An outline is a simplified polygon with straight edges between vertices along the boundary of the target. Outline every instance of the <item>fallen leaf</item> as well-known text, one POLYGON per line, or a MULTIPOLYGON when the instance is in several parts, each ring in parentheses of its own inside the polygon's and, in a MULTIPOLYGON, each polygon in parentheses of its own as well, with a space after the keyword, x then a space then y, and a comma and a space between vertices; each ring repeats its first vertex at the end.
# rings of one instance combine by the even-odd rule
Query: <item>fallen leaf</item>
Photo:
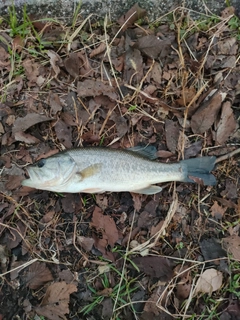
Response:
POLYGON ((102 308, 102 319, 111 319, 113 312, 113 300, 111 298, 107 298, 103 300, 101 304, 102 308))
POLYGON ((166 119, 165 123, 166 139, 166 143, 168 148, 172 153, 176 153, 177 149, 178 142, 180 131, 180 129, 178 123, 175 121, 170 120, 166 119))
POLYGON ((25 142, 23 143, 30 144, 35 144, 40 142, 40 140, 39 139, 35 137, 30 134, 26 133, 22 131, 17 131, 14 135, 15 140, 18 141, 25 142))
POLYGON ((137 3, 133 5, 133 6, 127 13, 121 16, 118 20, 119 25, 121 26, 121 30, 124 31, 130 26, 137 20, 145 16, 146 14, 146 10, 139 7, 138 3, 137 3))
POLYGON ((214 139, 217 145, 218 144, 223 145, 228 139, 231 135, 236 129, 237 128, 237 124, 232 110, 230 101, 227 101, 223 103, 221 114, 221 117, 217 125, 216 129, 216 133, 214 139))
POLYGON ((223 243, 223 248, 227 250, 228 252, 228 253, 232 254, 234 259, 240 260, 240 237, 236 235, 233 235, 222 239, 223 243))
POLYGON ((124 66, 123 79, 128 83, 140 83, 141 80, 142 82, 143 72, 143 58, 140 52, 137 48, 133 48, 132 45, 132 41, 130 37, 131 36, 126 35, 125 48, 126 54, 125 52, 124 66))
POLYGON ((160 63, 155 61, 152 68, 150 75, 153 80, 159 85, 161 83, 162 79, 162 69, 160 65, 160 63))
POLYGON ((191 127, 193 132, 199 134, 203 133, 210 129, 216 119, 220 109, 221 109, 222 101, 225 99, 226 95, 225 93, 218 91, 217 92, 213 94, 213 96, 203 103, 197 110, 192 117, 191 122, 191 127))
POLYGON ((55 115, 60 111, 62 110, 62 106, 59 98, 59 95, 55 93, 51 92, 50 91, 49 98, 49 102, 51 109, 51 114, 55 115))
POLYGON ((50 63, 55 73, 56 78, 59 75, 60 71, 60 66, 62 66, 63 65, 61 57, 55 52, 51 50, 49 50, 47 51, 47 55, 48 55, 50 59, 50 63))
POLYGON ((106 250, 107 246, 114 247, 114 245, 119 238, 118 229, 117 231, 116 225, 114 221, 110 216, 105 215, 104 216, 102 211, 99 207, 95 206, 95 207, 92 218, 91 227, 96 231, 97 237, 95 241, 95 247, 99 249, 104 255, 108 255, 106 250))
POLYGON ((45 263, 39 262, 34 262, 29 268, 27 274, 26 273, 26 278, 27 286, 31 289, 37 289, 41 287, 46 283, 53 280, 53 277, 49 269, 46 265, 45 263))
POLYGON ((150 58, 152 59, 156 59, 160 56, 161 52, 171 48, 171 44, 170 40, 166 39, 163 40, 158 37, 154 35, 146 35, 148 36, 144 36, 138 39, 134 45, 134 47, 138 49, 144 54, 150 58))
POLYGON ((7 267, 9 260, 9 256, 6 246, 0 244, 0 265, 1 273, 3 273, 7 271, 7 267))
POLYGON ((94 72, 94 71, 90 64, 88 57, 86 53, 78 52, 78 56, 80 60, 80 74, 82 77, 86 77, 93 76, 94 72))
POLYGON ((208 238, 210 239, 204 239, 200 241, 200 245, 201 251, 205 261, 217 259, 219 262, 219 258, 221 258, 226 257, 226 253, 223 249, 220 243, 219 243, 217 239, 213 238, 208 238))
POLYGON ((39 123, 52 120, 52 118, 47 117, 47 116, 36 113, 30 113, 23 117, 18 117, 14 123, 12 131, 13 133, 14 134, 19 131, 25 131, 30 128, 30 127, 39 123))
POLYGON ((235 8, 233 6, 229 6, 225 8, 221 13, 221 17, 225 19, 229 17, 230 16, 232 16, 235 12, 235 8))
POLYGON ((213 217, 220 220, 221 219, 222 219, 227 209, 226 207, 224 208, 219 205, 217 201, 214 201, 214 203, 210 209, 211 213, 213 217))
POLYGON ((89 58, 91 58, 99 54, 104 52, 106 49, 106 44, 105 42, 101 42, 99 46, 92 50, 92 51, 89 56, 91 57, 89 58))
POLYGON ((102 94, 107 96, 114 101, 118 99, 118 96, 115 89, 106 83, 103 82, 99 80, 87 79, 85 80, 80 82, 80 80, 77 85, 77 90, 79 97, 83 97, 96 96, 102 95, 102 94))
POLYGON ((143 319, 142 317, 140 318, 145 320, 154 319, 158 319, 169 320, 172 318, 167 318, 165 317, 165 313, 160 309, 158 305, 159 303, 159 299, 163 294, 164 296, 162 299, 162 304, 163 304, 165 308, 167 303, 167 305, 170 303, 166 302, 166 298, 168 293, 168 290, 166 290, 166 286, 160 283, 155 289, 149 298, 146 302, 144 306, 144 308, 143 319), (154 315, 157 316, 159 315, 160 313, 160 317, 154 317, 154 315))
POLYGON ((202 141, 198 140, 200 141, 197 141, 193 143, 189 146, 185 146, 184 153, 184 159, 189 159, 191 157, 196 157, 200 152, 202 148, 202 141))
POLYGON ((74 275, 69 269, 65 269, 61 271, 58 274, 60 280, 63 281, 64 281, 69 284, 69 283, 73 283, 73 280, 75 285, 75 281, 77 285, 77 282, 75 279, 74 281, 74 275))
POLYGON ((135 212, 139 212, 142 206, 142 198, 140 194, 132 193, 132 197, 134 204, 134 209, 137 211, 135 212))
POLYGON ((24 47, 24 42, 23 38, 19 35, 15 36, 12 42, 12 46, 13 50, 19 53, 21 52, 23 47, 24 47))
POLYGON ((80 73, 79 74, 80 65, 80 61, 77 53, 73 52, 75 53, 70 53, 69 57, 65 58, 64 63, 64 65, 68 73, 74 78, 78 77, 80 73))
POLYGON ((66 319, 64 315, 69 313, 69 308, 70 294, 77 291, 77 288, 75 284, 67 284, 67 283, 63 281, 61 282, 57 282, 52 284, 48 287, 45 295, 42 301, 41 306, 42 307, 36 307, 35 310, 39 316, 40 315, 46 317, 50 320, 61 320, 66 319))
POLYGON ((8 175, 8 179, 7 183, 5 183, 6 190, 13 190, 21 186, 21 181, 22 181, 24 177, 23 176, 15 175, 10 175, 9 177, 8 175))
POLYGON ((118 137, 122 137, 128 132, 129 128, 126 118, 125 118, 122 116, 120 116, 113 112, 110 118, 110 119, 114 121, 116 125, 117 133, 118 137))
POLYGON ((55 131, 58 139, 60 143, 61 143, 68 149, 72 147, 72 128, 66 124, 63 120, 58 120, 54 126, 55 131))
POLYGON ((92 248, 94 243, 94 239, 92 238, 81 236, 77 236, 77 239, 78 243, 84 250, 88 252, 91 251, 92 248))
MULTIPOLYGON (((237 55, 238 49, 237 38, 235 37, 230 37, 232 38, 227 38, 221 41, 218 41, 217 44, 217 54, 220 55, 225 55, 229 56, 230 53, 231 55, 230 57, 236 58, 232 55, 237 55)), ((223 65, 222 68, 225 68, 223 65)))
POLYGON ((232 181, 231 180, 227 178, 225 184, 225 189, 220 193, 222 197, 229 199, 237 199, 239 196, 237 184, 232 181))
POLYGON ((173 269, 168 259, 162 257, 156 256, 147 256, 143 257, 137 257, 132 259, 135 265, 136 264, 140 271, 144 272, 145 274, 150 276, 152 278, 157 278, 161 280, 162 281, 166 281, 172 279, 173 275, 173 269))
POLYGON ((175 268, 174 272, 179 274, 178 278, 178 282, 176 286, 176 295, 178 299, 186 299, 188 298, 192 288, 192 283, 191 270, 190 270, 188 265, 183 265, 185 266, 179 265, 175 268))
POLYGON ((30 87, 35 86, 37 82, 39 75, 39 71, 40 65, 33 60, 29 59, 24 59, 22 63, 23 66, 25 70, 25 74, 28 80, 29 80, 28 85, 30 87))
POLYGON ((204 271, 200 276, 197 282, 195 290, 197 290, 195 292, 196 294, 200 292, 203 293, 207 293, 210 295, 214 292, 220 289, 222 285, 223 276, 221 272, 216 270, 216 269, 211 268, 204 271))
POLYGON ((175 101, 181 106, 186 107, 193 99, 196 95, 196 89, 193 87, 189 87, 191 88, 184 88, 184 90, 182 90, 180 94, 180 98, 175 101))

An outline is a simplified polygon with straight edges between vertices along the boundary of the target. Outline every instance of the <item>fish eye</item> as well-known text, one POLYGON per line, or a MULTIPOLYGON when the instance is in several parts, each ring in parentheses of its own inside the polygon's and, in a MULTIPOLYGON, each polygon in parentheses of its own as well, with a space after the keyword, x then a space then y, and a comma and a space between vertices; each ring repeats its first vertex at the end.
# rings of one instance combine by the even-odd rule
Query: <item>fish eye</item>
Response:
POLYGON ((38 167, 41 168, 45 165, 46 161, 45 159, 42 159, 38 161, 37 164, 38 167))

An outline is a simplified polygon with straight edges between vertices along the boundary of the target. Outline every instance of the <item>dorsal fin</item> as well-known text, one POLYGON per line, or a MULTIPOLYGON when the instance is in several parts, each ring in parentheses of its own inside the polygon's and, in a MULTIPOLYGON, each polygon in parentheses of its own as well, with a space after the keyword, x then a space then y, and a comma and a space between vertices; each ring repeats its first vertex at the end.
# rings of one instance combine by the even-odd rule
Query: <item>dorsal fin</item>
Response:
POLYGON ((151 145, 145 146, 140 146, 142 145, 138 146, 137 146, 129 148, 127 150, 135 152, 144 157, 148 159, 153 160, 157 158, 157 151, 156 147, 155 147, 151 145))

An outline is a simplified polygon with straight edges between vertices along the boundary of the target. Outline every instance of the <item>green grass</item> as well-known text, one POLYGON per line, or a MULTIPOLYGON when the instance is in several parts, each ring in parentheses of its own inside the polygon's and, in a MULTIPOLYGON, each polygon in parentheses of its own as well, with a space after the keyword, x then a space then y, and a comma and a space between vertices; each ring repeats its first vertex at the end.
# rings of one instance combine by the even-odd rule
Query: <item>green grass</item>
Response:
MULTIPOLYGON (((103 289, 98 292, 91 284, 87 285, 92 294, 92 302, 88 304, 81 309, 81 313, 86 315, 93 311, 96 307, 102 303, 105 298, 110 298, 113 302, 113 306, 115 303, 116 309, 120 308, 121 309, 125 306, 131 308, 132 313, 136 313, 133 305, 131 301, 131 294, 136 291, 139 287, 137 283, 137 279, 134 278, 130 280, 126 274, 123 275, 123 281, 119 281, 122 275, 120 271, 115 268, 113 264, 109 264, 105 269, 109 271, 99 275, 98 278, 101 281, 103 289), (118 283, 112 287, 108 277, 110 271, 118 283)), ((118 319, 116 313, 113 319, 118 319)))

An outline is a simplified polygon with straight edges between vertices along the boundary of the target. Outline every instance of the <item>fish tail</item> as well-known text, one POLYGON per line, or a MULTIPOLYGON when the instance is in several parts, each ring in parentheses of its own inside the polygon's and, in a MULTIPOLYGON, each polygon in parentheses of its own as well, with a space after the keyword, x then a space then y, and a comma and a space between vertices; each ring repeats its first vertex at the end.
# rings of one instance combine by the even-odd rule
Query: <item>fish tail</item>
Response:
POLYGON ((216 179, 213 174, 209 173, 214 169, 216 159, 217 158, 213 156, 209 157, 207 156, 205 157, 193 158, 181 161, 182 164, 187 167, 187 174, 185 178, 181 181, 188 182, 197 183, 205 185, 215 185, 216 183, 216 179))

